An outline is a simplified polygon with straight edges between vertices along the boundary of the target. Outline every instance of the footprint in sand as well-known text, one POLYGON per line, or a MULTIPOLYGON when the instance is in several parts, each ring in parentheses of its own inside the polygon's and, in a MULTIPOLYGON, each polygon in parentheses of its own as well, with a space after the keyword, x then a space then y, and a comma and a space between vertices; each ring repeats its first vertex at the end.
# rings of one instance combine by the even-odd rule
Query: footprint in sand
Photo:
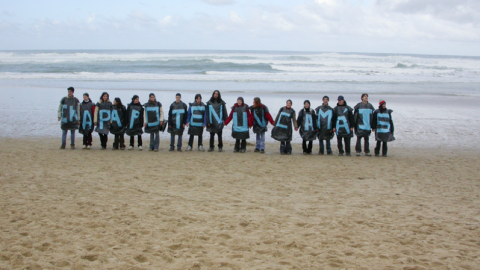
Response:
POLYGON ((141 254, 142 255, 139 255, 135 257, 134 256, 135 261, 140 262, 138 263, 143 263, 148 261, 147 257, 141 254))
POLYGON ((96 260, 97 260, 98 256, 96 255, 85 255, 80 258, 90 261, 91 262, 92 262, 96 260))

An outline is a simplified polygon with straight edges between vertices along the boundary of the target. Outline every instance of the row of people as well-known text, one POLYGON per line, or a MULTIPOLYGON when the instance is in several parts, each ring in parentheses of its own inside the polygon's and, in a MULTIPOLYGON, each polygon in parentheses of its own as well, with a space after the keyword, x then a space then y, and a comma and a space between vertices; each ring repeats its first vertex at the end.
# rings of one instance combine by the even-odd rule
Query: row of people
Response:
POLYGON ((109 94, 104 92, 97 103, 93 104, 88 94, 84 93, 82 103, 74 95, 74 87, 69 87, 67 96, 61 99, 57 115, 63 131, 61 149, 65 149, 67 132, 71 130, 71 148, 75 149, 75 129, 84 135, 82 148, 90 149, 92 142, 92 134, 94 130, 99 134, 102 150, 107 148, 108 134, 112 133, 115 137, 112 149, 125 149, 124 134, 130 135, 130 150, 134 148, 134 138, 137 137, 138 150, 142 150, 142 132, 150 133, 150 151, 159 151, 159 132, 166 130, 171 134, 170 151, 175 151, 175 137, 177 137, 176 150, 182 152, 182 138, 184 131, 188 126, 189 141, 186 150, 191 151, 193 147, 194 137, 198 136, 198 150, 203 151, 203 132, 205 128, 210 134, 210 143, 209 152, 214 151, 215 134, 218 138, 218 152, 223 151, 222 132, 224 127, 233 121, 232 136, 235 140, 234 152, 246 152, 246 141, 250 136, 249 128, 256 134, 256 143, 255 152, 265 153, 265 135, 269 122, 273 127, 271 133, 272 138, 280 142, 280 154, 292 154, 291 142, 293 130, 301 132, 303 154, 312 154, 312 142, 318 138, 320 146, 319 154, 332 154, 330 141, 336 134, 339 155, 351 155, 350 142, 355 133, 357 137, 356 150, 357 155, 361 155, 363 139, 365 155, 370 156, 369 137, 374 130, 377 143, 374 154, 379 155, 381 146, 383 156, 387 156, 387 142, 394 140, 394 128, 390 110, 386 109, 386 102, 382 99, 377 110, 368 101, 368 94, 362 94, 361 101, 353 109, 348 106, 343 96, 339 96, 337 106, 333 108, 329 106, 329 96, 323 96, 322 105, 313 110, 309 100, 305 100, 304 106, 297 116, 290 99, 279 111, 274 121, 267 106, 257 97, 253 100, 253 106, 248 106, 242 97, 237 98, 237 103, 232 106, 230 114, 227 114, 226 103, 222 100, 220 91, 215 90, 207 103, 203 103, 201 94, 195 95, 195 100, 187 106, 181 99, 181 94, 176 94, 176 100, 169 107, 168 120, 165 120, 162 104, 156 100, 155 94, 151 93, 148 102, 142 105, 139 100, 139 96, 134 95, 130 104, 126 108, 118 97, 112 103, 109 99, 109 94))

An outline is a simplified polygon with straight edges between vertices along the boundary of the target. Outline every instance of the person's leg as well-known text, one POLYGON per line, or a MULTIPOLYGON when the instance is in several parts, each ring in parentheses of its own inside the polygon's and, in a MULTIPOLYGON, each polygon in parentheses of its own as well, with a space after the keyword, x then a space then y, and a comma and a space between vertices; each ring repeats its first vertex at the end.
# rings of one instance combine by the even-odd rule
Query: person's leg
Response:
POLYGON ((349 137, 345 137, 345 149, 346 155, 350 155, 351 153, 351 145, 350 147, 351 142, 351 138, 349 137))
POLYGON ((376 143, 376 147, 374 149, 375 156, 378 156, 380 151, 381 143, 381 141, 377 141, 376 143))
POLYGON ((119 139, 119 135, 115 134, 114 136, 113 149, 118 149, 119 139))
POLYGON ((203 133, 202 135, 198 135, 198 147, 203 146, 203 133))
POLYGON ((240 142, 239 138, 238 140, 237 138, 235 144, 234 148, 234 152, 239 152, 240 142))
POLYGON ((86 145, 88 146, 92 146, 92 134, 91 132, 87 134, 86 137, 87 137, 86 141, 86 145))
POLYGON ((245 153, 246 149, 246 139, 242 139, 244 140, 241 140, 241 148, 245 153))
POLYGON ((61 146, 64 148, 65 148, 66 142, 67 132, 66 130, 62 130, 62 142, 61 146))
POLYGON ((182 138, 183 136, 182 135, 178 135, 177 148, 177 149, 181 149, 182 147, 182 138))
POLYGON ((71 146, 75 146, 75 130, 71 130, 71 146))
POLYGON ((286 145, 285 141, 281 141, 280 147, 280 151, 281 155, 283 153, 285 153, 285 143, 286 145))
POLYGON ((361 147, 361 141, 362 137, 357 137, 355 149, 356 151, 356 153, 360 153, 362 152, 361 147))
POLYGON ((260 133, 260 150, 265 150, 265 132, 261 132, 263 133, 260 133))
POLYGON ((138 135, 137 139, 138 137, 137 141, 138 140, 137 144, 138 142, 138 147, 141 147, 143 145, 142 142, 143 144, 142 140, 142 136, 140 135, 138 135))
POLYGON ((193 148, 194 136, 195 135, 190 134, 189 138, 188 145, 189 146, 192 148, 193 148))
POLYGON ((218 140, 219 144, 218 145, 219 149, 223 149, 223 143, 222 132, 221 130, 218 134, 218 140))
POLYGON ((255 150, 260 150, 260 149, 261 133, 256 133, 256 143, 255 150))
POLYGON ((387 156, 388 147, 387 146, 387 142, 383 142, 382 153, 383 156, 387 156))
POLYGON ((88 140, 87 142, 88 138, 88 134, 84 134, 83 137, 83 146, 87 146, 88 144, 88 140))
POLYGON ((214 141, 215 133, 211 132, 210 133, 210 144, 209 148, 212 149, 214 148, 214 141))
POLYGON ((123 149, 125 148, 125 141, 124 134, 121 134, 120 137, 120 148, 123 149))
POLYGON ((312 149, 313 145, 312 147, 313 141, 308 141, 308 147, 307 151, 310 155, 312 153, 312 149))
POLYGON ((150 145, 149 149, 151 150, 155 150, 154 149, 155 133, 154 132, 150 133, 150 145))
POLYGON ((343 144, 343 140, 342 142, 343 138, 342 137, 338 137, 337 135, 337 144, 339 152, 339 155, 343 155, 344 153, 343 144))
POLYGON ((327 139, 326 142, 326 146, 327 154, 332 154, 331 144, 330 139, 327 139))
POLYGON ((324 154, 325 146, 324 148, 324 143, 322 139, 319 139, 319 154, 324 154))
POLYGON ((154 150, 157 150, 158 151, 160 140, 159 136, 159 132, 157 131, 156 133, 155 131, 154 150))
POLYGON ((170 146, 170 150, 174 149, 175 141, 175 134, 173 133, 171 133, 171 139, 170 146))
POLYGON ((292 153, 292 149, 291 142, 289 141, 287 141, 285 147, 285 151, 287 154, 291 154, 292 153))
POLYGON ((302 139, 302 149, 304 154, 308 153, 307 152, 307 148, 306 141, 305 139, 302 139))
POLYGON ((365 154, 370 153, 369 146, 369 136, 365 136, 367 137, 364 137, 364 152, 367 153, 365 154))
POLYGON ((130 136, 130 142, 129 146, 133 148, 134 146, 134 136, 130 136))

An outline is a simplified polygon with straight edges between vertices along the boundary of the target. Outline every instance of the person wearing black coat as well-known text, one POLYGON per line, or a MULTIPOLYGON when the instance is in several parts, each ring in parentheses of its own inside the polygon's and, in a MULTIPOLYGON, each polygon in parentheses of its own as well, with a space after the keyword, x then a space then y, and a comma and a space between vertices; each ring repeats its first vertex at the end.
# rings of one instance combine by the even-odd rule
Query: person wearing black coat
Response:
POLYGON ((113 103, 112 112, 110 132, 115 136, 112 150, 117 150, 119 149, 124 150, 125 148, 124 135, 127 124, 126 109, 122 103, 119 97, 115 98, 113 103))
POLYGON ((304 109, 300 110, 297 118, 297 126, 298 124, 300 134, 302 138, 302 146, 304 155, 308 154, 312 154, 312 146, 317 134, 316 131, 318 129, 316 126, 316 115, 314 110, 310 108, 311 105, 309 100, 304 100, 304 109))
POLYGON ((143 150, 143 143, 142 138, 144 122, 144 109, 142 105, 139 100, 139 96, 135 94, 132 98, 132 102, 127 106, 127 113, 126 122, 127 120, 126 132, 130 137, 129 151, 134 149, 134 141, 136 135, 137 139, 138 150, 143 150))
POLYGON ((387 156, 388 147, 387 146, 387 142, 393 141, 395 140, 394 133, 394 126, 391 114, 393 111, 386 108, 386 104, 385 100, 380 100, 379 104, 379 108, 374 112, 373 116, 372 129, 375 133, 375 137, 377 142, 376 146, 374 150, 375 156, 379 156, 381 147, 382 147, 382 156, 385 157, 387 156))
POLYGON ((332 121, 334 125, 333 132, 335 132, 337 136, 337 141, 339 152, 339 156, 343 156, 345 152, 347 156, 351 156, 350 143, 353 136, 354 119, 353 114, 353 109, 347 105, 347 102, 345 101, 343 96, 339 96, 337 106, 333 110, 333 119, 332 121), (345 144, 345 151, 343 150, 342 138, 345 144))

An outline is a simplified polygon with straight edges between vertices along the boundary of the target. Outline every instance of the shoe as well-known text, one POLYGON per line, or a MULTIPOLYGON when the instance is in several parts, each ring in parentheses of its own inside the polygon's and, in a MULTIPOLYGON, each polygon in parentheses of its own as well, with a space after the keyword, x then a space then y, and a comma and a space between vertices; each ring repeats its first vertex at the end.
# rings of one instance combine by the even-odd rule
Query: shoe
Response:
POLYGON ((233 151, 234 153, 238 153, 240 151, 238 149, 234 149, 233 151))
POLYGON ((128 149, 129 150, 133 150, 135 148, 133 146, 129 146, 128 149))
POLYGON ((257 148, 255 148, 254 152, 259 152, 261 151, 257 148))
POLYGON ((263 150, 262 148, 260 151, 261 154, 264 154, 265 152, 264 148, 263 150))
POLYGON ((293 154, 290 152, 285 153, 288 155, 289 155, 293 154))
POLYGON ((178 152, 182 152, 182 149, 180 148, 177 149, 178 152))
POLYGON ((64 145, 60 145, 62 146, 58 149, 65 149, 65 146, 64 145))
POLYGON ((221 148, 219 148, 218 152, 223 152, 223 149, 221 148))
POLYGON ((351 153, 346 153, 346 156, 351 156, 351 153))
POLYGON ((318 155, 324 155, 324 153, 323 152, 319 152, 318 155))
POLYGON ((150 147, 148 151, 153 151, 152 147, 151 149, 150 147))
POLYGON ((360 156, 361 154, 362 153, 358 152, 357 151, 356 156, 360 156))
POLYGON ((308 153, 307 152, 303 152, 303 155, 307 155, 308 153))
POLYGON ((327 155, 333 155, 333 152, 328 152, 327 155))
POLYGON ((118 150, 118 148, 112 148, 112 150, 118 150))
POLYGON ((210 148, 206 151, 209 152, 213 152, 214 150, 214 148, 210 148))
POLYGON ((245 153, 246 151, 246 149, 240 149, 240 153, 245 153))
POLYGON ((375 157, 378 157, 380 155, 376 153, 375 152, 375 157))
POLYGON ((169 151, 174 151, 174 148, 170 148, 169 151))
POLYGON ((155 149, 152 151, 157 152, 158 152, 158 149, 155 149))
POLYGON ((91 148, 91 146, 87 145, 86 148, 88 150, 92 149, 91 148))
POLYGON ((279 153, 282 155, 283 155, 287 154, 284 152, 279 153))
POLYGON ((372 156, 371 153, 365 153, 365 156, 372 156))
POLYGON ((387 155, 382 155, 382 157, 387 157, 387 155))
POLYGON ((202 145, 201 144, 198 148, 199 151, 204 152, 205 151, 202 145))
POLYGON ((192 151, 192 148, 189 144, 186 148, 186 151, 192 151))
POLYGON ((338 156, 343 156, 344 154, 343 153, 339 153, 338 156))
POLYGON ((101 150, 106 150, 106 147, 102 147, 101 150))
POLYGON ((71 150, 74 150, 75 149, 75 145, 71 145, 71 150))
POLYGON ((84 145, 83 144, 82 149, 86 149, 87 147, 88 146, 84 145))
POLYGON ((143 150, 143 147, 142 146, 138 146, 138 150, 141 151, 143 150))
POLYGON ((120 148, 120 150, 125 150, 125 147, 121 147, 123 148, 120 148))

